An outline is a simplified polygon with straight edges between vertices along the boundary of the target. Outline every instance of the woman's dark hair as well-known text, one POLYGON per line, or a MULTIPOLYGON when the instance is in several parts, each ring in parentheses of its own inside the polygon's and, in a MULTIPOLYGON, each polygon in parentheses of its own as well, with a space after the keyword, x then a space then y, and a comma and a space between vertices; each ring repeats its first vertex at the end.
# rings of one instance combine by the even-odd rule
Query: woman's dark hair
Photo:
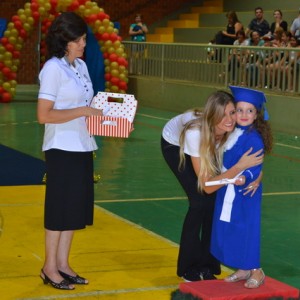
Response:
POLYGON ((279 12, 279 13, 281 16, 282 18, 283 15, 281 10, 280 9, 276 9, 275 11, 274 9, 273 15, 275 12, 279 12))
POLYGON ((232 23, 235 24, 238 22, 240 22, 235 11, 230 11, 226 13, 226 17, 229 19, 230 18, 232 19, 232 23))
POLYGON ((80 16, 73 12, 63 12, 54 20, 49 29, 46 39, 47 48, 48 54, 47 52, 48 59, 54 56, 60 58, 64 57, 66 53, 67 44, 72 41, 74 41, 80 37, 87 33, 87 25, 83 19, 80 16))

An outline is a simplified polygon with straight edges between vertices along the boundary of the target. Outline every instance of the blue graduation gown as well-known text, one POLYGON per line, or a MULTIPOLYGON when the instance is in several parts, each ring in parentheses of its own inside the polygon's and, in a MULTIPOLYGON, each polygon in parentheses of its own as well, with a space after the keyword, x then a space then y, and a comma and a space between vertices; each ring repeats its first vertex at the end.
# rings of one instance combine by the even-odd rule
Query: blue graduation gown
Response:
MULTIPOLYGON (((247 169, 240 174, 246 176, 246 184, 241 186, 229 185, 223 186, 217 193, 214 215, 212 234, 211 251, 214 256, 223 264, 234 268, 248 270, 260 267, 260 226, 261 212, 262 186, 261 183, 255 194, 251 198, 250 193, 244 196, 242 189, 257 178, 263 166, 261 165, 247 169), (230 198, 234 200, 230 203, 230 198)), ((225 145, 225 149, 223 161, 223 171, 229 169, 236 164, 243 154, 253 146, 253 153, 264 147, 263 142, 259 133, 253 128, 238 126, 229 138, 225 145)))

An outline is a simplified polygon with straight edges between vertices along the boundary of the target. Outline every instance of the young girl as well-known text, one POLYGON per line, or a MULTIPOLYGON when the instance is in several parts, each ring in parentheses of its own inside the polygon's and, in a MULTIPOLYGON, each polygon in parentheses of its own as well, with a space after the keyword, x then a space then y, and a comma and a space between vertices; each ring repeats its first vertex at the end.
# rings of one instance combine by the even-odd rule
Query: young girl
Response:
MULTIPOLYGON (((224 279, 227 282, 235 282, 246 279, 245 288, 258 288, 264 281, 265 276, 260 266, 260 224, 262 192, 262 185, 260 184, 255 194, 251 197, 243 193, 243 188, 258 177, 262 169, 262 164, 244 170, 236 178, 235 184, 229 184, 218 190, 216 200, 213 223, 212 236, 211 251, 214 256, 224 264, 239 270, 224 279)), ((262 92, 246 88, 230 86, 230 88, 235 99, 236 105, 236 117, 237 127, 224 145, 223 172, 232 167, 238 161, 245 151, 245 149, 253 148, 253 151, 264 148, 265 153, 269 153, 272 148, 272 135, 270 127, 267 121, 268 117, 264 104, 266 100, 265 96, 262 92)))

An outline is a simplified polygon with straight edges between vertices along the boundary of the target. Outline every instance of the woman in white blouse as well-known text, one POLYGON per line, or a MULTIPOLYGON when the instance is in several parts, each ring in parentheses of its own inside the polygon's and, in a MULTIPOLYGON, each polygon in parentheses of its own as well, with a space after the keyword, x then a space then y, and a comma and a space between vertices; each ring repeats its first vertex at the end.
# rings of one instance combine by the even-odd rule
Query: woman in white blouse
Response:
POLYGON ((45 235, 45 260, 40 276, 45 284, 49 284, 55 288, 69 290, 74 289, 74 284, 87 284, 88 280, 78 275, 69 264, 69 254, 71 247, 74 230, 82 229, 93 224, 94 191, 93 186, 93 152, 97 147, 94 137, 90 136, 85 121, 86 117, 93 115, 102 115, 102 110, 91 108, 90 105, 93 95, 92 85, 85 62, 79 58, 83 56, 86 40, 87 26, 83 19, 73 12, 64 12, 55 19, 50 27, 46 40, 49 58, 43 67, 39 75, 40 87, 38 98, 37 115, 39 123, 46 124, 42 149, 45 155, 47 179, 46 186, 44 219, 45 235))

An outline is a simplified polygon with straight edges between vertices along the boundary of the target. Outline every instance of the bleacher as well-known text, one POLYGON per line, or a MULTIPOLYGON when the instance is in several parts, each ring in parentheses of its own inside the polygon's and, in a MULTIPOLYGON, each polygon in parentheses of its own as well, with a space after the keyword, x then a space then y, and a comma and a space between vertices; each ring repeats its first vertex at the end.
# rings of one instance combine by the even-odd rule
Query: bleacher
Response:
MULTIPOLYGON (((130 42, 125 42, 125 47, 128 52, 129 68, 129 92, 133 92, 142 104, 181 112, 189 108, 202 105, 209 94, 217 89, 228 89, 229 84, 241 85, 242 81, 242 76, 245 69, 239 68, 238 75, 235 79, 228 70, 229 61, 225 59, 211 59, 209 53, 217 47, 223 58, 228 58, 233 46, 207 45, 217 31, 225 28, 227 21, 224 13, 229 10, 235 10, 245 27, 254 17, 254 8, 259 5, 264 9, 265 17, 271 24, 273 20, 272 14, 275 9, 282 9, 284 18, 290 25, 293 19, 298 16, 299 0, 286 0, 284 4, 277 0, 269 1, 253 1, 223 0, 223 12, 199 13, 199 28, 182 28, 172 27, 173 41, 161 41, 153 42, 149 41, 143 45, 135 45, 130 42), (137 47, 141 47, 142 51, 136 52, 137 47)), ((272 125, 274 129, 298 133, 300 129, 299 117, 300 105, 299 97, 300 91, 299 74, 295 72, 288 78, 281 77, 284 83, 276 86, 270 79, 269 73, 267 72, 261 88, 255 79, 260 77, 260 73, 254 75, 254 80, 246 76, 246 86, 253 88, 260 88, 265 92, 270 103, 270 114, 272 118, 272 125), (292 82, 294 91, 288 90, 288 85, 292 82), (284 100, 284 110, 282 105, 284 100)), ((275 48, 263 47, 264 55, 272 56, 275 48)), ((191 6, 190 12, 179 13, 177 19, 190 13, 196 18, 191 6)), ((261 49, 250 48, 258 55, 261 49)), ((170 20, 165 22, 166 26, 170 20)))

